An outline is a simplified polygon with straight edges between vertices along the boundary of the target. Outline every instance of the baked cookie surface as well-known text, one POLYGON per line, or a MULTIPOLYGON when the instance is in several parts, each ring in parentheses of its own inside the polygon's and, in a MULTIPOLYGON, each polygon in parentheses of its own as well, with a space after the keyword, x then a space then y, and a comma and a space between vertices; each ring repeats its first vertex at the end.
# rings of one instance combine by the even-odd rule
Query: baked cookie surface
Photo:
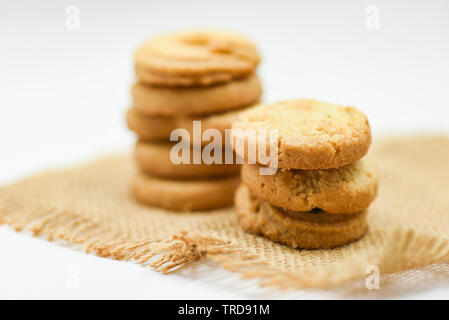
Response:
POLYGON ((199 115, 225 111, 238 108, 255 103, 260 99, 262 92, 261 84, 259 79, 256 75, 252 75, 246 78, 219 85, 206 87, 182 88, 172 88, 148 86, 141 83, 135 83, 132 88, 132 95, 135 107, 139 112, 149 115, 172 116, 199 115))
MULTIPOLYGON (((152 142, 157 141, 169 141, 171 132, 174 130, 179 128, 187 130, 191 138, 194 136, 193 125, 193 121, 201 121, 201 136, 206 129, 217 129, 223 138, 223 145, 226 129, 231 129, 233 122, 237 119, 239 114, 250 107, 246 108, 242 108, 221 113, 216 113, 203 116, 186 116, 174 117, 152 116, 148 116, 139 112, 134 108, 128 109, 126 113, 126 120, 129 129, 135 132, 140 140, 152 142)), ((201 141, 205 145, 211 141, 201 141)), ((193 139, 190 140, 193 144, 193 139)))
POLYGON ((142 203, 150 206, 154 206, 177 211, 185 211, 204 210, 220 208, 233 205, 234 194, 240 180, 239 177, 233 177, 205 180, 173 180, 161 179, 139 173, 132 182, 132 191, 137 200, 142 203))
POLYGON ((266 237, 274 241, 285 244, 294 248, 317 249, 325 249, 340 246, 351 242, 359 238, 366 232, 368 228, 366 220, 366 210, 360 213, 339 215, 334 214, 302 212, 284 211, 256 198, 250 192, 246 186, 242 184, 237 190, 235 198, 235 207, 238 214, 241 227, 246 231, 266 237))
POLYGON ((184 86, 209 85, 228 82, 232 80, 244 77, 253 72, 259 63, 260 57, 254 44, 246 38, 236 33, 212 30, 193 30, 191 31, 171 33, 151 38, 136 50, 134 57, 136 74, 139 81, 153 85, 170 86, 184 86))
POLYGON ((156 176, 171 179, 192 179, 218 177, 233 175, 237 175, 240 171, 240 165, 234 164, 224 164, 225 155, 223 150, 222 164, 206 164, 202 162, 199 164, 193 164, 193 152, 191 147, 190 150, 190 164, 174 164, 170 159, 170 152, 174 143, 153 143, 137 142, 135 149, 135 158, 137 166, 145 173, 156 176))
POLYGON ((360 212, 367 209, 370 204, 376 197, 378 188, 378 176, 377 169, 369 162, 364 159, 339 168, 320 170, 279 169, 274 175, 260 175, 258 169, 262 166, 245 164, 242 169, 242 180, 252 193, 260 199, 278 207, 288 210, 305 212, 319 209, 330 214, 350 214, 360 212))
MULTIPOLYGON (((357 161, 367 153, 371 142, 371 135, 369 123, 365 115, 357 109, 352 107, 342 107, 308 99, 283 101, 271 104, 258 105, 247 112, 242 113, 233 125, 234 137, 244 141, 241 143, 257 143, 253 141, 249 141, 247 137, 239 132, 249 129, 269 132, 274 129, 278 134, 278 167, 292 169, 326 169, 338 167, 357 161)), ((243 150, 235 150, 242 157, 248 160, 248 147, 243 150)))

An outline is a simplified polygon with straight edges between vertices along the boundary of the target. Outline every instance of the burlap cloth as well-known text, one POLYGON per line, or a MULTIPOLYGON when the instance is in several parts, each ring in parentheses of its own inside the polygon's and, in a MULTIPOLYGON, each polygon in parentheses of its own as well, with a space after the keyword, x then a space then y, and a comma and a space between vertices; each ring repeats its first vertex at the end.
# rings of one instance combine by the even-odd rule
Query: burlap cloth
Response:
POLYGON ((446 262, 449 258, 449 139, 444 137, 406 137, 376 140, 368 156, 378 163, 380 174, 380 188, 378 197, 371 207, 369 213, 370 230, 362 239, 346 246, 332 250, 295 250, 243 232, 239 227, 236 215, 232 208, 207 212, 177 213, 141 206, 134 201, 129 191, 129 181, 135 170, 130 156, 109 157, 81 167, 66 170, 45 172, 0 189, 0 223, 9 225, 19 231, 26 230, 52 240, 58 239, 83 246, 87 252, 93 252, 99 256, 132 261, 166 272, 202 258, 212 259, 226 269, 239 272, 245 277, 261 279, 259 284, 287 288, 326 287, 340 285, 350 280, 363 279, 367 276, 367 266, 376 265, 385 279, 410 283, 419 272, 420 267, 429 266, 430 275, 448 274, 446 262), (397 272, 414 269, 411 273, 397 272), (393 273, 399 276, 384 276, 393 273))

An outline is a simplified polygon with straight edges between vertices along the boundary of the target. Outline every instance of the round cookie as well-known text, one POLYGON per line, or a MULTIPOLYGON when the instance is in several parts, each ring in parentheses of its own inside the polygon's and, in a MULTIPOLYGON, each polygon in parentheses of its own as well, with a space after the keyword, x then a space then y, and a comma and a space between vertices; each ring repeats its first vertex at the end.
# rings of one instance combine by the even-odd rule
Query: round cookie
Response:
POLYGON ((239 177, 233 177, 210 180, 166 180, 140 174, 134 178, 132 185, 132 190, 137 200, 147 205, 165 208, 171 210, 182 211, 205 210, 226 207, 232 205, 235 191, 240 181, 239 177))
POLYGON ((260 57, 254 44, 243 36, 235 33, 221 31, 203 30, 191 30, 193 31, 172 33, 151 38, 136 50, 134 57, 136 75, 140 82, 162 86, 202 86, 228 82, 232 80, 244 77, 252 73, 260 62, 260 57))
POLYGON ((178 125, 179 118, 166 117, 154 116, 147 116, 143 114, 138 112, 135 107, 127 109, 126 115, 126 119, 127 125, 129 129, 135 132, 140 140, 149 141, 160 141, 162 140, 169 141, 170 136, 171 132, 177 128, 182 127, 178 125))
POLYGON ((370 204, 376 197, 378 188, 378 176, 376 168, 365 160, 360 160, 339 168, 323 170, 316 170, 280 169, 273 175, 259 175, 259 165, 243 165, 242 172, 242 180, 251 192, 261 200, 283 209, 306 212, 320 209, 329 214, 350 214, 360 212, 367 209, 370 204))
POLYGON ((132 90, 132 95, 135 107, 140 113, 149 115, 170 116, 202 115, 217 112, 222 112, 255 103, 259 100, 262 92, 261 84, 259 78, 254 74, 246 78, 219 85, 207 87, 183 88, 171 88, 148 86, 138 82, 133 85, 132 90))
MULTIPOLYGON (((135 149, 135 158, 137 165, 144 173, 160 177, 175 179, 191 179, 217 177, 236 175, 240 172, 240 165, 234 164, 224 164, 225 154, 225 149, 223 152, 222 164, 206 164, 202 162, 199 164, 193 164, 193 151, 190 147, 191 164, 174 164, 170 159, 170 153, 173 143, 153 143, 137 142, 135 149)), ((232 148, 227 151, 232 153, 232 148)))
POLYGON ((240 224, 244 230, 255 234, 262 235, 274 241, 288 245, 294 248, 317 249, 323 249, 332 248, 346 244, 355 240, 362 236, 368 228, 366 218, 367 212, 364 211, 360 213, 339 215, 323 213, 300 212, 284 211, 258 199, 252 195, 245 185, 242 184, 236 192, 235 203, 236 210, 239 216, 240 224))
MULTIPOLYGON (((246 129, 255 130, 260 136, 260 132, 267 132, 268 137, 271 129, 278 133, 277 153, 279 168, 296 169, 326 169, 338 167, 357 161, 367 153, 371 142, 371 135, 369 123, 365 115, 357 109, 352 107, 343 107, 308 99, 292 100, 279 102, 272 104, 263 104, 242 113, 233 125, 233 135, 236 140, 246 144, 257 144, 253 137, 244 134, 246 129)), ((237 154, 247 160, 249 155, 247 147, 243 150, 236 150, 237 154)), ((269 153, 269 146, 267 142, 267 148, 269 153)))
MULTIPOLYGON (((201 121, 201 134, 208 129, 218 129, 224 139, 226 129, 231 129, 233 123, 241 112, 248 108, 239 109, 226 112, 213 114, 204 116, 188 117, 172 117, 148 116, 137 111, 136 108, 129 108, 126 114, 128 128, 136 133, 140 140, 152 142, 153 141, 169 141, 171 132, 176 129, 180 128, 185 129, 189 132, 191 138, 193 135, 193 121, 201 121)), ((210 141, 201 141, 205 146, 210 141)))

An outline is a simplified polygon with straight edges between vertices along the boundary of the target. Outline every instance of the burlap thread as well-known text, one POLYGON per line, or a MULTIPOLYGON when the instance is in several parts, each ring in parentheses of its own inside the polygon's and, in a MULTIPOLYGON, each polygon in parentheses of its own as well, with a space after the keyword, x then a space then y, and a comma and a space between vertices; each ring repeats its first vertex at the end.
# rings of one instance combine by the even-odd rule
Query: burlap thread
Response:
POLYGON ((239 227, 236 215, 232 208, 207 212, 177 213, 141 206, 134 201, 129 190, 129 181, 135 169, 130 156, 109 157, 81 167, 43 173, 23 180, 11 185, 0 188, 0 223, 9 225, 18 231, 27 230, 38 236, 43 236, 51 240, 58 239, 83 246, 86 252, 93 252, 98 256, 135 262, 165 272, 169 272, 192 262, 207 258, 219 263, 223 268, 241 273, 243 277, 260 279, 261 286, 274 286, 282 288, 323 288, 342 284, 348 281, 365 278, 367 266, 376 265, 384 275, 445 262, 449 261, 449 139, 444 137, 405 137, 383 139, 375 142, 368 156, 377 163, 380 173, 380 187, 378 199, 371 206, 368 217, 370 230, 362 239, 346 246, 332 250, 296 250, 244 232, 239 227))

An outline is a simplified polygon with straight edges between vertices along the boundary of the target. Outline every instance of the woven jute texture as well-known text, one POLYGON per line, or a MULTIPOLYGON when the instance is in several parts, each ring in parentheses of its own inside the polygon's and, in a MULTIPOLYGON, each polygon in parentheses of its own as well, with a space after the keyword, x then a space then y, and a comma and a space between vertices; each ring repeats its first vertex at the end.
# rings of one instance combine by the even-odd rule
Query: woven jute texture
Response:
MULTIPOLYGON (((109 157, 81 167, 65 170, 45 172, 0 189, 0 223, 9 225, 18 231, 29 230, 35 235, 82 246, 88 252, 93 252, 99 256, 132 261, 165 272, 175 271, 181 266, 205 258, 210 259, 226 269, 239 272, 246 278, 258 278, 261 285, 285 288, 328 287, 367 277, 367 267, 375 265, 383 275, 414 269, 417 274, 419 268, 439 264, 443 266, 449 259, 449 138, 435 137, 394 137, 375 141, 368 156, 377 163, 380 174, 380 188, 378 197, 369 210, 369 232, 357 242, 332 250, 296 250, 244 232, 240 229, 236 215, 232 208, 206 212, 178 213, 141 206, 134 201, 129 190, 129 182, 135 170, 130 156, 109 157)), ((389 278, 399 281, 414 278, 403 273, 389 278)), ((429 272, 436 274, 447 269, 441 267, 429 272)))

